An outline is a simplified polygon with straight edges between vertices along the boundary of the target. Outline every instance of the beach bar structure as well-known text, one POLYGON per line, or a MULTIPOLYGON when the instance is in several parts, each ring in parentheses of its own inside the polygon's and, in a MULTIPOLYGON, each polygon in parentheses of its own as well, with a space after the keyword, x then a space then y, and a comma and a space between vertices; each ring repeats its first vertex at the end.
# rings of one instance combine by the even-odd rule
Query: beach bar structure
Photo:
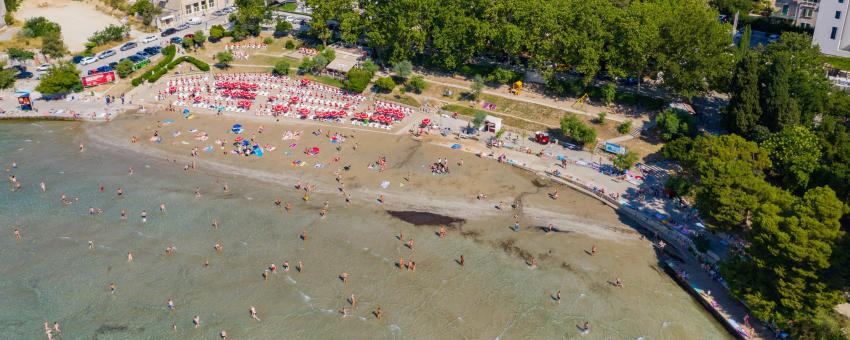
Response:
POLYGON ((502 128, 502 119, 500 118, 487 115, 481 127, 481 131, 496 133, 502 128))

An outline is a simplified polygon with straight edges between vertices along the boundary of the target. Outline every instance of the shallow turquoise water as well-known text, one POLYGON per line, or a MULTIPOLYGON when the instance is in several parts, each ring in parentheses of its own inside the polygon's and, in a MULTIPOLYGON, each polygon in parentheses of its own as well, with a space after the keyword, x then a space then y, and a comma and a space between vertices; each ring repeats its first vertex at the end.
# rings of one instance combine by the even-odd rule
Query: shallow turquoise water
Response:
POLYGON ((433 237, 433 228, 418 228, 391 218, 372 207, 332 201, 329 217, 321 219, 318 213, 323 197, 304 204, 295 190, 220 174, 186 174, 176 164, 89 144, 85 153, 78 153, 83 127, 73 123, 2 123, 0 129, 0 163, 5 168, 17 161, 18 169, 8 169, 23 182, 23 190, 11 193, 6 185, 0 193, 0 337, 16 339, 43 338, 42 323, 60 321, 66 339, 90 338, 107 339, 216 338, 221 328, 237 339, 309 338, 313 339, 438 338, 618 338, 715 339, 729 336, 668 278, 649 273, 645 289, 626 294, 613 292, 581 271, 601 270, 589 263, 575 262, 577 272, 558 269, 530 270, 523 263, 487 244, 455 236, 443 240, 433 237), (276 273, 266 282, 260 275, 270 263, 294 265, 304 260, 305 272, 276 273), (393 265, 400 256, 417 260, 417 272, 401 271, 393 265), (352 316, 342 318, 338 312, 355 293, 359 302, 352 316), (415 253, 393 238, 401 231, 417 240, 415 253), (294 212, 287 214, 272 205, 275 196, 294 203, 294 212), (565 299, 558 305, 547 299, 554 286, 560 288, 565 299), (595 325, 591 334, 581 335, 575 326, 589 320, 595 325), (458 267, 452 260, 462 253, 475 266, 458 267), (387 314, 379 322, 369 313, 379 305, 387 314), (20 227, 25 240, 16 243, 10 229, 20 227), (249 319, 248 306, 256 306, 261 322, 249 319), (343 272, 350 272, 352 281, 345 285, 336 277, 343 272), (75 202, 63 208, 59 197, 64 193, 75 202), (192 315, 200 315, 203 327, 192 328, 192 315), (165 300, 172 297, 178 308, 169 312, 165 300), (103 209, 103 215, 89 215, 89 206, 103 209), (167 246, 177 247, 175 256, 163 255, 167 246), (217 241, 225 247, 220 255, 212 249, 217 241), (223 193, 221 181, 227 181, 232 192, 223 193), (111 281, 118 285, 115 295, 108 293, 111 281), (298 237, 304 229, 310 233, 307 242, 298 237), (37 186, 42 179, 48 186, 45 194, 37 186), (148 211, 148 221, 142 224, 140 211, 148 211), (203 196, 196 200, 194 188, 200 186, 203 196), (126 192, 120 199, 114 191, 120 186, 126 192), (127 210, 127 221, 119 219, 121 209, 127 210), (159 203, 166 203, 166 213, 159 213, 159 203), (136 257, 132 263, 127 262, 128 250, 136 257), (219 220, 219 230, 211 228, 213 219, 219 220), (88 240, 94 241, 96 250, 88 250, 88 240), (129 177, 129 165, 136 171, 129 177))

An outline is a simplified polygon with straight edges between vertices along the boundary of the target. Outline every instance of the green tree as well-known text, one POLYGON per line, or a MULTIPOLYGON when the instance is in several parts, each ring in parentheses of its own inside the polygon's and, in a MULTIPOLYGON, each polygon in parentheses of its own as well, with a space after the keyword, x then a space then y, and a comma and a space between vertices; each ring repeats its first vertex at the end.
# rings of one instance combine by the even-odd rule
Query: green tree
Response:
POLYGON ((134 66, 133 62, 127 59, 123 59, 125 60, 120 61, 116 67, 115 69, 120 78, 126 78, 134 72, 133 68, 134 66))
POLYGON ((411 62, 407 60, 403 60, 393 64, 393 71, 398 77, 402 79, 406 79, 412 74, 413 70, 413 66, 411 62))
POLYGON ((807 187, 811 173, 817 168, 821 159, 821 145, 816 134, 802 126, 794 126, 775 134, 765 141, 762 146, 769 152, 773 165, 771 174, 779 180, 783 187, 792 190, 799 190, 807 187))
MULTIPOLYGON (((820 60, 820 49, 811 43, 811 36, 804 33, 784 32, 778 42, 769 44, 765 50, 766 60, 774 65, 783 64, 777 67, 787 67, 788 90, 799 113, 799 123, 809 125, 813 123, 815 116, 824 112, 829 101, 830 85, 828 79, 824 77, 825 71, 820 60)), ((769 79, 776 70, 767 70, 771 73, 763 77, 769 79)), ((762 106, 763 110, 767 111, 766 107, 762 106)), ((769 85, 769 81, 762 82, 769 85)))
POLYGON ((597 124, 602 125, 604 125, 606 121, 607 112, 598 112, 596 120, 597 124))
MULTIPOLYGON (((313 11, 310 26, 309 34, 322 41, 324 47, 333 34, 333 31, 329 23, 332 19, 342 24, 341 19, 356 20, 355 16, 347 15, 355 12, 354 2, 345 0, 307 0, 306 3, 313 11)), ((345 25, 351 25, 350 22, 345 25)))
POLYGON ((597 134, 595 129, 587 125, 576 116, 572 114, 568 114, 561 118, 560 126, 562 131, 565 136, 569 137, 574 141, 582 145, 584 145, 597 142, 596 141, 597 134))
POLYGON ((4 0, 5 7, 7 12, 12 13, 12 12, 16 12, 23 0, 4 0))
POLYGON ((67 49, 59 31, 54 31, 47 34, 42 37, 42 47, 41 52, 53 58, 60 58, 67 53, 67 49))
POLYGON ((375 82, 375 85, 381 90, 385 92, 390 92, 395 88, 396 84, 391 77, 380 77, 382 78, 378 78, 375 82))
POLYGON ((316 64, 313 58, 307 57, 305 56, 302 60, 300 65, 299 67, 301 71, 301 72, 305 72, 310 73, 316 68, 316 64))
POLYGON ((777 58, 770 67, 770 71, 767 73, 761 106, 764 112, 762 119, 764 125, 770 127, 772 131, 780 131, 785 128, 800 124, 800 111, 797 102, 791 92, 790 83, 791 65, 782 58, 777 58))
POLYGON ((352 92, 359 93, 363 92, 366 88, 371 80, 372 75, 368 72, 360 68, 352 68, 348 73, 344 84, 344 88, 352 92))
POLYGON ((7 48, 7 53, 10 59, 16 61, 20 62, 26 60, 32 60, 34 57, 34 52, 14 47, 7 48))
POLYGON ((61 32, 61 27, 56 23, 52 22, 47 19, 43 17, 35 17, 25 21, 22 32, 25 36, 32 37, 42 37, 54 32, 61 32))
POLYGON ((210 27, 210 38, 214 40, 212 41, 217 41, 221 39, 224 35, 225 31, 224 27, 220 25, 214 25, 210 27))
POLYGON ((8 69, 5 69, 5 63, 0 63, 0 89, 8 89, 14 86, 16 79, 17 70, 12 68, 8 69))
POLYGON ((739 51, 743 52, 750 51, 750 48, 752 32, 751 28, 748 24, 746 27, 745 25, 739 44, 739 51))
POLYGON ((415 75, 409 79, 406 85, 408 89, 413 91, 416 93, 420 93, 427 88, 427 84, 423 76, 415 75))
POLYGON ((134 14, 139 16, 145 25, 150 25, 155 17, 161 13, 161 9, 157 5, 153 4, 150 0, 137 0, 130 8, 129 10, 131 14, 134 14))
MULTIPOLYGON (((629 75, 633 75, 640 79, 650 71, 650 66, 659 56, 660 46, 663 42, 660 36, 660 28, 663 18, 658 14, 664 12, 661 2, 632 2, 624 11, 618 22, 614 27, 616 39, 611 42, 612 48, 608 58, 610 62, 609 66, 611 74, 623 77, 629 75)), ((638 82, 638 90, 640 90, 640 82, 638 82)))
POLYGON ((225 68, 229 67, 230 63, 234 60, 233 54, 229 51, 226 51, 222 52, 218 52, 215 56, 215 58, 218 63, 219 67, 225 68))
POLYGON ((261 23, 265 20, 270 19, 270 13, 267 9, 264 0, 235 0, 235 4, 238 10, 237 12, 232 14, 233 19, 233 34, 236 39, 247 36, 258 36, 261 31, 261 23))
POLYGON ((515 79, 519 77, 516 73, 510 70, 502 68, 495 68, 487 77, 487 81, 488 81, 504 85, 509 83, 515 79))
POLYGON ((274 36, 279 38, 282 37, 289 35, 289 33, 293 28, 292 24, 287 21, 283 20, 278 20, 275 26, 274 35, 274 36))
POLYGON ((330 61, 324 54, 320 54, 313 57, 313 62, 316 70, 323 70, 330 62, 330 61))
POLYGON ((729 53, 730 47, 728 29, 717 20, 718 12, 708 7, 703 0, 684 0, 665 3, 672 8, 662 16, 660 30, 660 38, 663 42, 659 47, 659 54, 657 58, 658 70, 662 72, 664 86, 676 93, 688 98, 721 86, 728 78, 733 56, 729 53), (701 37, 693 40, 692 37, 701 37))
POLYGON ((379 70, 379 67, 370 59, 368 59, 362 63, 361 68, 366 71, 373 75, 379 70))
POLYGON ((734 293, 744 299, 755 317, 765 320, 774 320, 782 327, 788 327, 793 319, 810 317, 820 311, 828 310, 841 300, 840 290, 822 281, 824 274, 832 265, 831 258, 836 244, 843 234, 839 221, 848 208, 837 198, 832 190, 826 187, 810 189, 803 197, 787 202, 765 202, 755 211, 751 231, 746 235, 750 242, 746 257, 735 258, 722 268, 734 293))
POLYGON ((616 86, 611 83, 607 83, 600 88, 602 102, 606 105, 611 105, 616 97, 616 86))
POLYGON ((36 90, 43 94, 56 94, 72 92, 78 92, 82 90, 82 85, 79 73, 75 65, 69 62, 60 62, 51 67, 46 74, 42 76, 39 84, 36 88, 36 90))
POLYGON ((711 6, 715 8, 721 12, 726 14, 733 15, 738 11, 742 16, 746 16, 753 8, 754 1, 750 0, 711 0, 710 2, 711 6))
POLYGON ((484 79, 479 75, 475 75, 475 76, 470 87, 470 91, 469 93, 470 97, 474 100, 476 100, 479 98, 484 87, 484 79))
POLYGON ((479 129, 484 123, 486 119, 487 113, 482 111, 476 111, 474 116, 471 122, 473 126, 477 129, 479 129))
POLYGON ((759 81, 759 62, 758 55, 753 52, 744 52, 743 56, 736 66, 731 85, 731 96, 727 111, 728 115, 726 119, 727 125, 731 131, 744 135, 749 135, 752 130, 758 123, 762 115, 760 102, 759 81))
POLYGON ((669 109, 664 111, 663 111, 656 116, 656 126, 659 131, 660 135, 663 140, 668 141, 684 136, 691 135, 695 126, 694 119, 689 114, 678 111, 678 110, 669 109))
POLYGON ((203 30, 199 30, 194 32, 192 40, 193 40, 195 46, 202 47, 204 46, 206 39, 206 37, 203 30))
POLYGON ((631 169, 634 164, 639 160, 639 156, 632 151, 629 151, 624 154, 619 154, 615 155, 612 161, 613 166, 619 170, 623 171, 631 169))

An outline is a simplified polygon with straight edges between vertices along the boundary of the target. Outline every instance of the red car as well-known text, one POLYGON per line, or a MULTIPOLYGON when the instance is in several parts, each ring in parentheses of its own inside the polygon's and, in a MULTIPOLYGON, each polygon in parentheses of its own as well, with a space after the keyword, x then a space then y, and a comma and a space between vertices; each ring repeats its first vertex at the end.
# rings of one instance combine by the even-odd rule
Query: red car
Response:
POLYGON ((535 132, 535 139, 538 143, 543 144, 545 145, 550 143, 550 139, 549 134, 545 132, 544 132, 539 131, 535 132))

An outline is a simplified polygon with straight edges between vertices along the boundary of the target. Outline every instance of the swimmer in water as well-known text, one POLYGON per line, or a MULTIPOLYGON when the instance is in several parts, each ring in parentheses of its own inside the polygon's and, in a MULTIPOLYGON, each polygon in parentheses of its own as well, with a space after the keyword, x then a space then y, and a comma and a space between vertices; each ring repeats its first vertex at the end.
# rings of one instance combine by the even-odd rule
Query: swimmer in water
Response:
POLYGON ((229 192, 229 187, 227 182, 225 182, 223 186, 223 190, 225 193, 229 192))
POLYGON ((296 269, 299 273, 303 272, 304 269, 302 261, 299 260, 296 269))
POLYGON ((212 226, 214 229, 218 229, 219 227, 219 225, 217 219, 214 219, 213 224, 212 222, 212 226))
POLYGON ((46 186, 45 182, 41 181, 43 182, 40 182, 40 187, 42 191, 42 192, 46 192, 46 186))
POLYGON ((379 305, 373 313, 378 320, 379 320, 382 318, 383 314, 382 308, 379 305))
POLYGON ((223 340, 227 340, 228 336, 226 331, 222 330, 220 332, 220 338, 223 340))
POLYGON ((145 223, 147 220, 147 214, 146 210, 142 210, 141 215, 142 222, 145 223))
POLYGON ((347 272, 344 272, 340 275, 340 279, 344 282, 342 283, 346 284, 348 283, 349 275, 347 272))
POLYGON ((173 310, 175 309, 175 305, 172 299, 169 297, 167 301, 167 307, 169 310, 173 310))
POLYGON ((16 241, 20 241, 22 240, 22 236, 20 230, 17 228, 14 229, 14 234, 16 241))
POLYGON ((216 242, 214 246, 215 251, 218 253, 222 252, 223 248, 223 246, 219 243, 221 242, 216 242))
POLYGON ((159 207, 161 213, 165 213, 166 209, 165 204, 163 203, 161 203, 159 207))
POLYGON ((111 295, 112 294, 114 294, 116 290, 116 288, 117 288, 115 283, 113 282, 112 282, 109 287, 111 295))
POLYGON ((195 198, 197 199, 201 198, 201 196, 200 187, 196 187, 195 192, 195 198))
POLYGON ((126 211, 122 209, 121 212, 120 218, 121 220, 125 220, 127 219, 126 215, 126 211))
POLYGON ((198 315, 195 315, 192 320, 193 323, 195 328, 199 328, 201 323, 200 319, 198 315))
POLYGON ((94 250, 94 242, 90 240, 88 242, 88 249, 90 250, 94 250))
POLYGON ((306 230, 303 230, 301 235, 301 239, 304 241, 306 241, 308 239, 308 235, 306 230))
POLYGON ((127 255, 127 261, 128 263, 133 261, 133 254, 130 252, 128 252, 127 255))
POLYGON ((133 175, 134 173, 133 167, 131 165, 128 169, 128 175, 133 175))

